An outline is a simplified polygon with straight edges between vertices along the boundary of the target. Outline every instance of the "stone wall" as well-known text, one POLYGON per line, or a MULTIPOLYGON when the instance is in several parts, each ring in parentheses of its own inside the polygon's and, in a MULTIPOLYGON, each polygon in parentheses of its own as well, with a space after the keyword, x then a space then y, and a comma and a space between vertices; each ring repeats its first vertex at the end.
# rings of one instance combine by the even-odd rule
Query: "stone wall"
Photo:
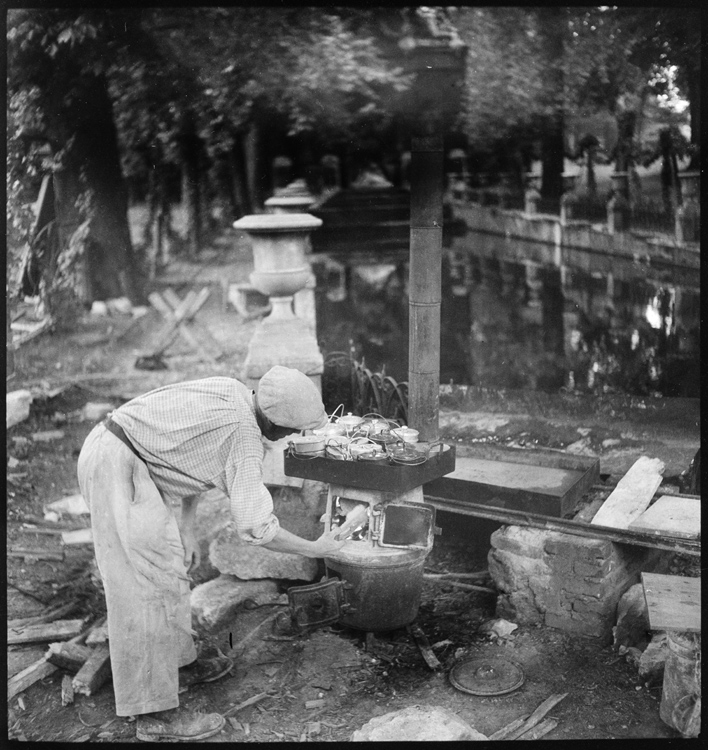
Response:
POLYGON ((668 568, 669 553, 540 529, 515 526, 505 526, 492 534, 488 560, 490 573, 500 593, 497 602, 497 615, 522 624, 542 624, 580 635, 597 638, 606 644, 612 642, 612 630, 616 620, 617 605, 622 594, 633 584, 638 582, 640 571, 661 572, 668 568))

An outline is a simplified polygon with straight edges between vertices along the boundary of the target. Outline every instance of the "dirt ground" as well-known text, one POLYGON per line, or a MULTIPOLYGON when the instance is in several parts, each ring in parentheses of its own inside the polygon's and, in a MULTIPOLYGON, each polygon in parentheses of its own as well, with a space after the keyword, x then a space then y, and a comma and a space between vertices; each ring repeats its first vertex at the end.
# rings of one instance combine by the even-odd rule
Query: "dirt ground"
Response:
MULTIPOLYGON (((218 682, 197 686, 182 696, 182 704, 197 710, 227 712, 248 699, 261 696, 259 700, 230 714, 225 728, 209 742, 345 741, 372 717, 415 704, 444 705, 487 736, 532 711, 553 693, 568 693, 550 713, 559 723, 546 739, 671 738, 679 736, 659 719, 660 686, 648 687, 641 683, 635 669, 609 647, 546 628, 518 627, 507 639, 494 639, 480 627, 494 615, 495 594, 465 590, 426 580, 417 621, 442 665, 430 670, 406 629, 366 638, 366 634, 334 626, 302 636, 275 628, 271 616, 246 644, 230 643, 229 631, 214 634, 201 643, 204 654, 220 650, 236 659, 232 673, 218 682), (459 691, 449 683, 448 670, 461 657, 479 655, 499 655, 522 666, 526 682, 514 692, 496 697, 480 697, 459 691)), ((202 316, 226 353, 217 365, 200 362, 184 344, 172 348, 168 371, 135 371, 133 362, 161 324, 154 311, 141 318, 87 316, 71 334, 49 334, 27 344, 16 355, 16 374, 7 390, 32 385, 37 395, 29 418, 8 431, 7 546, 59 550, 58 536, 32 530, 42 526, 45 505, 78 491, 75 468, 81 445, 94 423, 80 420, 80 410, 89 401, 110 401, 114 405, 163 383, 216 373, 236 375, 255 324, 224 308, 218 281, 224 270, 216 262, 206 271, 194 268, 195 276, 215 288, 202 316), (43 443, 32 434, 59 429, 64 435, 43 443), (91 373, 114 372, 115 380, 85 377, 91 373), (64 392, 53 394, 52 388, 75 381, 64 392)), ((8 701, 10 737, 30 741, 135 742, 135 724, 127 718, 116 718, 110 682, 93 697, 77 696, 73 705, 61 706, 62 669, 8 701)), ((72 617, 98 618, 106 611, 101 589, 92 573, 92 547, 65 547, 63 562, 10 557, 7 566, 7 619, 32 616, 60 603, 77 600, 72 617)), ((427 571, 460 573, 484 570, 494 523, 440 514, 442 530, 426 565, 427 571)), ((8 647, 8 677, 42 656, 46 645, 8 647)), ((228 269, 232 281, 244 281, 248 258, 237 249, 228 269)), ((64 516, 55 529, 88 527, 88 516, 64 516)), ((183 294, 180 279, 175 275, 174 287, 183 294)))

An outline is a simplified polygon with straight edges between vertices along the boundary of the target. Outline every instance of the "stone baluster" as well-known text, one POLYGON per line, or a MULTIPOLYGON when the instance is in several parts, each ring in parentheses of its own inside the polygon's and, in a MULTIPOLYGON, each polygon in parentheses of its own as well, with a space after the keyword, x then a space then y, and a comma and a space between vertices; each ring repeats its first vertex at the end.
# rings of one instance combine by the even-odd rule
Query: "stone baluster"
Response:
POLYGON ((575 209, 578 201, 578 197, 576 191, 576 187, 578 175, 575 173, 564 172, 562 176, 563 180, 563 192, 560 203, 560 220, 562 225, 569 223, 574 217, 575 209))
POLYGON ((700 225, 700 203, 699 199, 700 181, 700 171, 678 173, 681 182, 682 204, 677 208, 675 219, 675 234, 677 243, 682 244, 688 241, 694 242, 698 240, 700 225))
POLYGON ((612 196, 607 204, 608 229, 611 234, 627 230, 629 223, 629 211, 630 207, 628 198, 629 190, 629 176, 627 172, 616 172, 611 175, 613 185, 612 196))
POLYGON ((525 205, 524 210, 526 214, 531 215, 538 213, 538 206, 541 196, 539 189, 540 179, 541 175, 528 171, 525 175, 526 188, 524 196, 525 205))

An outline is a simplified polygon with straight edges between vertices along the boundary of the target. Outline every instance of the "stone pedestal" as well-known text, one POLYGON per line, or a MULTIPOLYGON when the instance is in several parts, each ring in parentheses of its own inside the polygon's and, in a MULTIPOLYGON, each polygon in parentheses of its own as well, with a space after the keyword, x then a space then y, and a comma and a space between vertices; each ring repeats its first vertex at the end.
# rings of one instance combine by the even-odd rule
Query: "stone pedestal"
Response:
POLYGON ((504 526, 492 534, 488 558, 490 574, 500 594, 497 601, 497 615, 521 624, 540 624, 584 636, 596 638, 605 644, 611 644, 620 596, 639 580, 640 571, 665 572, 668 561, 667 553, 652 549, 616 544, 605 540, 585 538, 564 533, 517 526, 504 526))

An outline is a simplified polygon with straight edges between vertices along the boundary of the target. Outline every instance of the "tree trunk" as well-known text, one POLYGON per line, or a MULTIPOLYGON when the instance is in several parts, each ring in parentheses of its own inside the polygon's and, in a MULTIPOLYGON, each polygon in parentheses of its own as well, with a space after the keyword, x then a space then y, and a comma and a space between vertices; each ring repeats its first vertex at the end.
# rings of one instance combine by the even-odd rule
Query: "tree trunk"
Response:
POLYGON ((188 252, 193 259, 199 253, 202 230, 201 213, 200 158, 201 143, 196 131, 196 127, 193 113, 188 110, 185 114, 182 121, 182 131, 180 139, 180 146, 182 165, 182 199, 187 215, 187 230, 188 252))
POLYGON ((238 218, 244 215, 252 213, 252 208, 248 189, 243 138, 240 135, 236 137, 234 146, 229 155, 229 169, 232 188, 231 192, 234 215, 238 218))
POLYGON ((559 6, 539 8, 542 32, 544 36, 548 63, 547 82, 548 88, 547 95, 549 107, 553 113, 548 117, 542 140, 542 177, 541 194, 544 199, 555 202, 559 201, 563 191, 563 179, 565 146, 564 141, 563 96, 563 63, 565 10, 559 6))
POLYGON ((86 258, 88 268, 90 300, 126 296, 136 303, 143 301, 137 279, 136 259, 129 232, 127 194, 121 169, 117 133, 105 79, 101 76, 80 78, 76 85, 82 88, 81 96, 76 98, 71 111, 67 113, 74 124, 67 124, 69 131, 74 133, 75 139, 65 173, 56 175, 56 209, 60 232, 61 248, 65 248, 80 219, 74 205, 81 187, 79 175, 93 194, 93 214, 86 258))
POLYGON ((264 193, 262 175, 263 175, 260 138, 260 127, 254 122, 252 122, 244 140, 244 148, 246 169, 247 183, 251 206, 251 211, 261 211, 265 200, 264 193))
POLYGON ((691 136, 690 140, 691 144, 694 148, 687 171, 697 171, 701 169, 700 154, 701 132, 701 84, 700 67, 698 65, 691 67, 687 74, 688 82, 689 111, 690 117, 691 136))

